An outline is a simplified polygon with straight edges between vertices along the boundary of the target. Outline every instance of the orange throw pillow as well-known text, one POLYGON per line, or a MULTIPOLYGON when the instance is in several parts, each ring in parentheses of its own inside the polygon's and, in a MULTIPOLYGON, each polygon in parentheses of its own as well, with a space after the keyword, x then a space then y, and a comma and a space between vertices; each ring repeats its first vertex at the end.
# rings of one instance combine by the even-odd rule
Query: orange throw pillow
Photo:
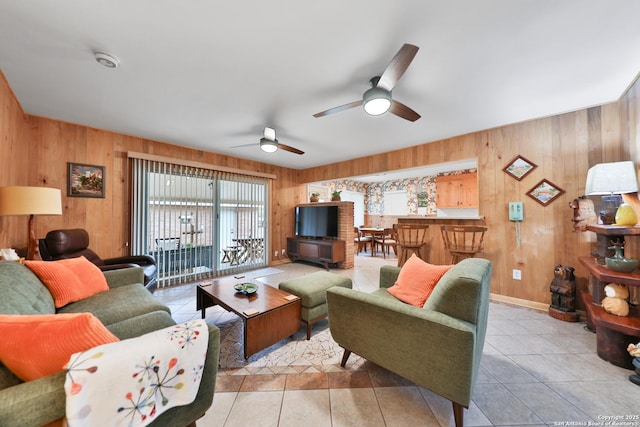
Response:
POLYGON ((394 285, 388 288, 388 292, 395 297, 402 301, 417 307, 422 307, 440 279, 454 265, 433 265, 426 262, 413 254, 402 267, 397 280, 394 285))
POLYGON ((38 315, 0 315, 0 361, 19 378, 25 381, 31 381, 63 370, 64 365, 68 362, 71 355, 77 352, 84 351, 102 344, 120 341, 97 318, 90 313, 75 313, 73 314, 38 315))
POLYGON ((105 276, 99 268, 82 256, 82 257, 66 259, 57 261, 24 261, 28 268, 35 273, 53 296, 55 308, 60 308, 70 303, 84 299, 101 292, 109 289, 105 276))

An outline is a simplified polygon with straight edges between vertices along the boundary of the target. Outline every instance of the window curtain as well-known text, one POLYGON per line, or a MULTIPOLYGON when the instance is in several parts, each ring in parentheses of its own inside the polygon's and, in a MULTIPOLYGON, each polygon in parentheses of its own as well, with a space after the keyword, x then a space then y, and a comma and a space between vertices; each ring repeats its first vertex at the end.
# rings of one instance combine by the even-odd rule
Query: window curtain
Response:
POLYGON ((158 264, 158 286, 162 287, 246 270, 267 265, 267 256, 268 180, 264 178, 154 160, 131 158, 132 184, 132 201, 131 232, 132 254, 150 254, 155 257, 158 264))

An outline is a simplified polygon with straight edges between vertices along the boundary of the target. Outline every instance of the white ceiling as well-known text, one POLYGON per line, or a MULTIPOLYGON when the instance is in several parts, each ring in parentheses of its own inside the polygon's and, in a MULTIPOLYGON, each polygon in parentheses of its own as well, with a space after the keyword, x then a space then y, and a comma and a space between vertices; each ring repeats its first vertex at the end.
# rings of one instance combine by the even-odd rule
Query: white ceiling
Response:
POLYGON ((616 101, 640 71, 640 1, 636 0, 327 0, 323 2, 243 0, 226 2, 199 0, 0 0, 0 67, 26 113, 294 168, 305 168, 419 144, 466 133, 616 101), (421 47, 413 62, 394 89, 393 96, 423 116, 414 124, 392 115, 368 117, 360 107, 318 119, 312 114, 361 98, 370 78, 381 73, 404 42, 421 47), (276 127, 279 141, 307 152, 302 157, 282 150, 270 154, 260 151, 258 144, 264 125, 276 127), (94 60, 94 50, 109 52, 120 60, 120 68, 107 70, 94 60), (254 142, 256 146, 232 149, 228 147, 254 142))

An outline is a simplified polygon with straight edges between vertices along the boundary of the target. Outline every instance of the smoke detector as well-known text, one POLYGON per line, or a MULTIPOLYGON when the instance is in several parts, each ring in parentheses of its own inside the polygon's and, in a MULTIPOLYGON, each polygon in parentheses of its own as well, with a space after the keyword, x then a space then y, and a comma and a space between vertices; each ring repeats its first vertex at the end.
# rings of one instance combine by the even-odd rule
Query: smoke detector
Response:
POLYGON ((119 60, 115 57, 106 53, 100 52, 94 52, 95 58, 98 63, 108 68, 117 68, 119 64, 119 60))

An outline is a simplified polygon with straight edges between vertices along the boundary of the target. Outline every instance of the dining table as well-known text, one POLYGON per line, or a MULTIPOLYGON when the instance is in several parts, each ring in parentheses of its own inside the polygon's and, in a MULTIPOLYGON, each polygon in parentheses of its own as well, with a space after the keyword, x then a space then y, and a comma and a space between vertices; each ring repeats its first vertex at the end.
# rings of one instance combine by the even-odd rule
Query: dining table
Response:
POLYGON ((358 227, 359 231, 365 236, 370 236, 372 245, 371 256, 376 256, 375 245, 375 238, 383 235, 385 229, 381 227, 358 227))

